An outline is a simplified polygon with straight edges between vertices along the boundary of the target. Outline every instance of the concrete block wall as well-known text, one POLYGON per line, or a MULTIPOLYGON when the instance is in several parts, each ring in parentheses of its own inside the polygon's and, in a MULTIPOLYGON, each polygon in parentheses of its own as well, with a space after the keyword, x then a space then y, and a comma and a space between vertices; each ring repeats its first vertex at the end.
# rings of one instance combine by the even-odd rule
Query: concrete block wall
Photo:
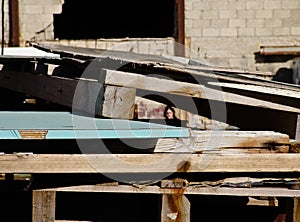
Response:
MULTIPOLYGON (((220 66, 274 72, 280 67, 289 67, 291 63, 275 64, 261 64, 255 63, 254 53, 259 51, 259 47, 263 45, 300 45, 300 0, 185 0, 185 23, 186 45, 189 49, 186 54, 191 58, 205 60, 209 63, 220 66)), ((62 7, 64 0, 19 0, 20 35, 20 40, 21 46, 25 46, 27 41, 54 41, 53 24, 53 15, 61 13, 62 7)), ((174 54, 174 41, 172 38, 164 39, 148 39, 102 39, 92 40, 68 41, 60 40, 58 42, 63 44, 106 49, 117 47, 120 49, 143 53, 166 54, 174 54)), ((5 33, 5 43, 7 43, 9 30, 8 15, 8 0, 5 0, 4 7, 5 15, 4 19, 5 33)))
POLYGON ((27 41, 52 40, 53 40, 54 36, 53 18, 53 14, 57 14, 61 13, 62 7, 64 0, 19 0, 19 10, 20 32, 20 43, 23 47, 27 41))
POLYGON ((161 55, 174 55, 174 48, 175 42, 174 38, 133 38, 111 39, 97 39, 75 40, 56 40, 40 41, 48 43, 64 45, 69 46, 92 48, 108 50, 127 51, 138 53, 150 54, 161 55))
POLYGON ((206 60, 210 63, 220 66, 253 70, 268 71, 275 72, 278 67, 287 66, 289 67, 290 63, 276 64, 256 64, 254 53, 259 51, 259 47, 263 45, 282 45, 287 46, 296 45, 300 45, 300 0, 185 0, 185 29, 187 46, 190 47, 189 56, 193 58, 201 58, 206 60))

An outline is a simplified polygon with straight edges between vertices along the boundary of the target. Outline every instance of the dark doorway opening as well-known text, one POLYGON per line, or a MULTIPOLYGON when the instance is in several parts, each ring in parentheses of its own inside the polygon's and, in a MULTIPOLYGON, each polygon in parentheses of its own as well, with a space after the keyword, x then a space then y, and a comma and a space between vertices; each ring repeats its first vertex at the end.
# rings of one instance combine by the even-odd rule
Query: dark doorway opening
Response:
POLYGON ((122 1, 112 0, 107 1, 101 0, 89 0, 85 1, 73 0, 65 0, 61 14, 54 14, 54 37, 60 39, 86 39, 109 38, 159 38, 172 37, 177 38, 177 9, 175 0, 147 0, 149 1, 133 0, 122 1))

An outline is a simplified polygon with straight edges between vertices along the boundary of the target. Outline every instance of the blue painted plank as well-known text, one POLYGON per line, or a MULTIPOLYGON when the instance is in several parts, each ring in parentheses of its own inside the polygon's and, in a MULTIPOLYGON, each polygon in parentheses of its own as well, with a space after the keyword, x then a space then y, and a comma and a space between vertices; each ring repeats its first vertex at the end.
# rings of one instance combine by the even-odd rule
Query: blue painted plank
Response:
POLYGON ((22 139, 19 130, 47 130, 46 139, 76 139, 111 138, 109 139, 118 138, 167 138, 188 137, 189 133, 188 129, 183 127, 178 127, 160 124, 143 122, 130 120, 116 119, 103 119, 81 116, 66 112, 1 112, 0 113, 0 139, 22 139))

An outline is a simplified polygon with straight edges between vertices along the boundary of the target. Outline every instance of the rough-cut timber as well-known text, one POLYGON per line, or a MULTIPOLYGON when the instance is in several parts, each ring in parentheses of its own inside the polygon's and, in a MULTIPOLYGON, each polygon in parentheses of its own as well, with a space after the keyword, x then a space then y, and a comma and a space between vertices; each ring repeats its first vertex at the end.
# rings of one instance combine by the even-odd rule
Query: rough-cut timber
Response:
POLYGON ((162 154, 157 153, 153 154, 61 154, 38 154, 18 153, 16 154, 6 154, 0 155, 0 172, 5 173, 126 173, 164 173, 183 172, 187 173, 192 172, 244 172, 267 172, 280 173, 278 172, 293 173, 300 172, 299 154, 285 153, 279 154, 275 153, 269 154, 179 154, 174 153, 162 154))

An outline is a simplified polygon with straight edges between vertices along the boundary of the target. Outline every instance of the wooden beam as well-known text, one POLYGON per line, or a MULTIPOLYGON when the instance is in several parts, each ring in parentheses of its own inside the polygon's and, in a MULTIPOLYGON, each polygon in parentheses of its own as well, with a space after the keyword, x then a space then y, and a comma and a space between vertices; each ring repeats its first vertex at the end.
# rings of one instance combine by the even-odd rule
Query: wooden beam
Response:
POLYGON ((246 96, 276 103, 293 107, 298 108, 300 108, 299 102, 300 98, 300 92, 291 90, 274 88, 265 86, 259 86, 257 85, 230 83, 210 82, 207 84, 214 86, 222 87, 222 90, 232 93, 246 96))
MULTIPOLYGON (((215 195, 234 196, 263 197, 300 197, 300 190, 295 190, 287 188, 279 187, 258 187, 244 188, 214 187, 210 187, 188 186, 181 190, 180 194, 189 195, 215 195)), ((170 188, 161 188, 155 185, 145 186, 138 187, 129 185, 84 185, 63 187, 51 188, 47 189, 35 190, 32 192, 43 191, 68 192, 85 192, 96 193, 100 192, 109 193, 124 193, 147 194, 162 194, 171 195, 178 194, 178 189, 170 188)))
MULTIPOLYGON (((162 196, 162 203, 161 218, 161 222, 175 222, 173 221, 180 222, 190 222, 190 211, 191 205, 187 197, 181 194, 177 194, 169 195, 165 194, 163 195, 162 196)), ((180 193, 180 191, 177 192, 180 193)))
POLYGON ((177 152, 210 153, 237 153, 280 152, 289 152, 289 148, 290 140, 288 135, 276 132, 270 131, 245 131, 223 130, 221 131, 217 130, 201 131, 195 130, 191 130, 191 136, 187 138, 183 138, 171 139, 173 138, 158 139, 154 152, 177 152))
POLYGON ((0 71, 0 87, 23 93, 42 99, 46 100, 89 114, 106 117, 132 119, 134 112, 134 106, 136 91, 135 89, 129 89, 125 87, 108 86, 104 86, 96 80, 78 80, 53 76, 48 76, 41 74, 37 74, 26 72, 0 71))
POLYGON ((195 84, 177 81, 155 77, 151 77, 151 75, 146 76, 133 73, 124 72, 112 70, 104 69, 101 74, 101 78, 100 82, 103 82, 104 84, 145 90, 185 96, 189 97, 205 99, 217 101, 221 101, 225 103, 230 103, 246 105, 250 106, 261 107, 283 111, 300 113, 300 109, 295 108, 265 101, 251 98, 252 97, 241 96, 237 94, 229 93, 218 90, 212 89, 200 84, 195 84))
POLYGON ((300 172, 300 161, 299 163, 300 154, 291 153, 281 154, 190 154, 107 154, 37 154, 20 153, 16 154, 8 154, 0 155, 0 172, 3 173, 125 173, 159 173, 188 172, 277 172, 275 173, 284 172, 300 172))
POLYGON ((33 191, 32 212, 32 222, 40 222, 42 221, 53 222, 55 221, 55 217, 56 197, 56 192, 54 191, 40 191, 36 190, 38 191, 33 191))

